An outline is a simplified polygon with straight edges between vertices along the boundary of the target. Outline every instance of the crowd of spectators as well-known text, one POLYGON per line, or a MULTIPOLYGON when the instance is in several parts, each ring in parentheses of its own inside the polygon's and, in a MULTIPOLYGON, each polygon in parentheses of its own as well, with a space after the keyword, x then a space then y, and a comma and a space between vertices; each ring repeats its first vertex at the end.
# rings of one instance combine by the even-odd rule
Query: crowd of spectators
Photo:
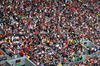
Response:
POLYGON ((98 13, 100 10, 100 5, 98 4, 98 0, 67 0, 66 4, 64 1, 65 0, 52 0, 48 1, 44 0, 0 0, 0 46, 4 52, 5 52, 11 57, 16 54, 20 54, 20 56, 26 55, 26 56, 34 62, 37 66, 41 64, 47 64, 51 61, 53 61, 55 62, 60 60, 58 55, 59 53, 65 62, 67 61, 74 60, 76 60, 74 58, 82 55, 84 50, 81 41, 83 39, 91 40, 97 46, 99 46, 100 44, 100 26, 98 20, 97 22, 97 17, 98 13), (48 47, 52 48, 53 49, 48 49, 48 47))
POLYGON ((87 47, 88 49, 88 54, 92 54, 96 52, 97 51, 97 47, 94 48, 94 47, 91 48, 87 47))
POLYGON ((92 58, 87 58, 86 61, 76 64, 75 66, 100 66, 100 56, 92 58))
POLYGON ((0 61, 6 60, 7 58, 2 50, 0 48, 0 61))

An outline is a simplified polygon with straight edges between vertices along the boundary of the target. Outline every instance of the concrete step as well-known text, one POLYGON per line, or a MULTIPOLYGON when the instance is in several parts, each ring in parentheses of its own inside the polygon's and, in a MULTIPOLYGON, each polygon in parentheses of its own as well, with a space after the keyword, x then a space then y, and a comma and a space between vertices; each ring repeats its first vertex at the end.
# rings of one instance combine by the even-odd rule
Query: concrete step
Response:
POLYGON ((83 61, 87 59, 86 58, 90 57, 87 55, 82 55, 83 57, 83 61))

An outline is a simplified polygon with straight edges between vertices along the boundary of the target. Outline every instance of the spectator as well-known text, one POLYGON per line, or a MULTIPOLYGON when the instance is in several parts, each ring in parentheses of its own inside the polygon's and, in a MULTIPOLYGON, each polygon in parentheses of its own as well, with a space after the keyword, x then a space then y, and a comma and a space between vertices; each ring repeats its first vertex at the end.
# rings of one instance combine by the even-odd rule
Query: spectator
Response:
MULTIPOLYGON (((79 54, 81 57, 84 48, 83 47, 81 41, 82 39, 86 39, 91 41, 98 46, 100 42, 99 39, 99 35, 100 37, 98 30, 100 28, 96 18, 100 9, 99 8, 98 4, 98 0, 83 0, 85 1, 79 0, 67 0, 67 2, 66 3, 61 0, 49 0, 51 1, 43 0, 34 0, 36 1, 28 0, 4 0, 6 1, 1 0, 0 3, 0 46, 4 52, 5 52, 11 56, 11 57, 16 54, 19 54, 20 56, 27 55, 25 56, 30 56, 30 58, 37 66, 41 65, 41 61, 42 62, 44 63, 42 65, 46 66, 50 64, 50 61, 57 62, 55 61, 59 61, 59 55, 64 58, 63 61, 65 62, 73 60, 74 61, 76 56, 77 57, 79 61, 80 59, 79 54), (53 49, 51 49, 47 48, 49 47, 53 49)), ((89 49, 88 53, 91 54, 91 52, 94 52, 98 50, 95 48, 89 48, 89 49)), ((85 47, 87 47, 87 44, 85 44, 85 47)))

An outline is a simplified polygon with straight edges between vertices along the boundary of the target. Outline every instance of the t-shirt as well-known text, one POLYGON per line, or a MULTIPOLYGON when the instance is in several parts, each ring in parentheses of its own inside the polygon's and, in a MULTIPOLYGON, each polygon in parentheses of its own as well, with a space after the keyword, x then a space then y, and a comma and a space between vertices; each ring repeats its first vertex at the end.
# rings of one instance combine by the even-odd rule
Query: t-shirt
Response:
POLYGON ((30 57, 31 56, 27 56, 28 60, 30 57))
POLYGON ((0 50, 0 54, 2 54, 2 50, 0 50))
POLYGON ((23 51, 21 51, 21 56, 23 56, 23 51))

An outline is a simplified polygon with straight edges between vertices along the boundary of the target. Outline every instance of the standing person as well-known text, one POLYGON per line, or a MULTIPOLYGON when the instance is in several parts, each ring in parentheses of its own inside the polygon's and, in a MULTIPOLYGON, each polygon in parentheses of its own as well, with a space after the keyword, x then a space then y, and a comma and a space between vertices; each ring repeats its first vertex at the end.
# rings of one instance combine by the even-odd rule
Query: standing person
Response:
POLYGON ((91 49, 92 53, 94 52, 94 48, 93 45, 91 49))
POLYGON ((88 51, 89 55, 91 54, 91 49, 90 47, 88 51))

